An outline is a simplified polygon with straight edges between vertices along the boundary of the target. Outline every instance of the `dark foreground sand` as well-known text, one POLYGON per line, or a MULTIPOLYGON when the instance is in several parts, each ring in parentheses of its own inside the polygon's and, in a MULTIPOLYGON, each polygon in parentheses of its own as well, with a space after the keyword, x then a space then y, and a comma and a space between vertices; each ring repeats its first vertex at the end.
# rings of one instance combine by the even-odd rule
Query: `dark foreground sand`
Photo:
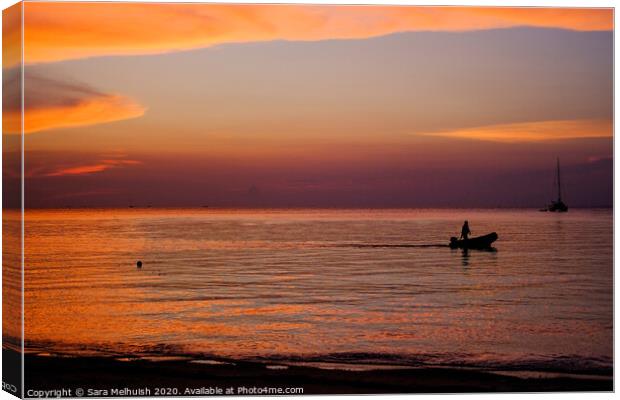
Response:
MULTIPOLYGON (((149 394, 205 395, 219 387, 225 395, 227 388, 233 388, 234 394, 240 394, 238 387, 255 388, 303 388, 303 394, 419 393, 480 392, 510 392, 517 391, 536 392, 559 391, 613 391, 612 376, 605 379, 562 377, 531 378, 527 379, 469 370, 436 368, 359 371, 330 370, 289 365, 288 369, 269 369, 265 363, 234 361, 235 365, 229 364, 204 364, 190 363, 186 360, 149 361, 145 360, 120 361, 114 358, 92 357, 73 358, 26 355, 25 360, 26 396, 30 398, 28 390, 72 389, 72 397, 78 387, 86 392, 91 388, 91 393, 100 396, 114 396, 112 389, 149 389, 149 394), (174 388, 166 393, 155 393, 156 388, 174 388), (95 388, 103 392, 94 392, 95 388)), ((125 391, 126 395, 139 394, 125 391)))

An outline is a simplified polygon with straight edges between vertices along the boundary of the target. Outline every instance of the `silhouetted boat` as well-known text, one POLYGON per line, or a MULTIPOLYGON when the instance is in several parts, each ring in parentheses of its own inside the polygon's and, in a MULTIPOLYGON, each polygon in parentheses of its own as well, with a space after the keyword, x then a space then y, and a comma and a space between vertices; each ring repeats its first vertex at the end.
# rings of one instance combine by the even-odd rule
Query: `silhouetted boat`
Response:
POLYGON ((560 168, 559 157, 557 160, 557 185, 558 197, 556 201, 552 201, 549 206, 540 210, 540 211, 559 212, 567 212, 568 208, 566 204, 562 201, 561 194, 561 183, 560 168))
POLYGON ((455 237, 451 237, 449 247, 453 249, 459 248, 466 249, 486 249, 490 248, 492 243, 498 239, 498 236, 496 232, 492 232, 492 233, 482 236, 471 238, 464 240, 459 240, 455 237))

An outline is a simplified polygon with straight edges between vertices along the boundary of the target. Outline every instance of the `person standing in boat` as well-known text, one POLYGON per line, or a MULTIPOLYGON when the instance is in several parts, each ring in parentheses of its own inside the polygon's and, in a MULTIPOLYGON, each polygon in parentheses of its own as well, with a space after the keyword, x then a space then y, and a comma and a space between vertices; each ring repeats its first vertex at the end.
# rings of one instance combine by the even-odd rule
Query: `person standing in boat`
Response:
POLYGON ((463 240, 467 240, 469 235, 471 234, 471 232, 469 228, 468 221, 466 220, 463 225, 462 228, 461 233, 461 237, 463 240))

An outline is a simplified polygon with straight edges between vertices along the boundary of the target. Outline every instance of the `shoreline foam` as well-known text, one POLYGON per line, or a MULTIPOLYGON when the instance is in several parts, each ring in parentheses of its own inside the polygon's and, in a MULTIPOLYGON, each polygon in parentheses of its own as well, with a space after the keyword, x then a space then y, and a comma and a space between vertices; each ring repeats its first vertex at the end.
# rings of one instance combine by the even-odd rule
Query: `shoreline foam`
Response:
POLYGON ((379 369, 359 371, 324 369, 309 366, 289 365, 285 369, 272 367, 275 362, 236 361, 230 364, 218 359, 216 363, 197 363, 185 360, 168 360, 152 361, 139 359, 129 362, 110 357, 44 357, 29 354, 25 356, 26 371, 26 389, 51 390, 63 387, 76 387, 98 389, 109 389, 115 387, 138 388, 155 386, 179 388, 183 392, 185 388, 193 389, 205 387, 302 387, 305 394, 415 393, 513 392, 586 391, 613 391, 613 378, 562 376, 520 377, 464 368, 428 367, 397 369, 379 369))

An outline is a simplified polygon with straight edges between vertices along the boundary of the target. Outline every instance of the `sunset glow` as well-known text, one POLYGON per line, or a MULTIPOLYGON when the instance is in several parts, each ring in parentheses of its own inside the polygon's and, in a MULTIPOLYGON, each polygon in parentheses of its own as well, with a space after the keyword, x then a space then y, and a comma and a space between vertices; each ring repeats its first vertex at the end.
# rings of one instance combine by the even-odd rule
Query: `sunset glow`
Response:
POLYGON ((87 165, 65 168, 51 172, 46 174, 46 176, 78 175, 95 173, 104 171, 108 169, 117 167, 121 166, 134 165, 140 164, 140 161, 130 160, 102 160, 99 164, 87 165))
MULTIPOLYGON (((569 9, 442 7, 315 6, 293 5, 231 5, 84 3, 26 3, 25 63, 53 62, 68 59, 109 55, 150 54, 193 49, 226 43, 277 40, 316 40, 364 38, 405 31, 459 31, 528 26, 558 28, 584 31, 613 29, 612 12, 602 9, 569 9)), ((8 63, 13 64, 18 60, 12 59, 8 63)))
MULTIPOLYGON (((29 133, 52 129, 85 126, 139 117, 144 114, 145 108, 129 99, 119 95, 106 95, 82 100, 74 104, 42 108, 27 109, 24 114, 24 133, 29 133)), ((21 130, 21 110, 8 112, 5 116, 6 120, 5 131, 11 134, 19 134, 21 130)))
MULTIPOLYGON (((19 101, 4 104, 5 149, 18 150, 23 116, 26 178, 37 185, 26 185, 26 202, 37 207, 64 206, 116 206, 143 202, 163 206, 200 205, 280 207, 299 206, 518 206, 542 202, 545 174, 558 156, 566 163, 568 185, 580 185, 580 190, 569 189, 584 204, 608 204, 613 136, 613 10, 600 8, 360 6, 24 2, 24 70, 18 69, 19 53, 6 46, 3 69, 7 98, 19 99, 23 88, 24 115, 19 101), (477 179, 469 184, 459 177, 463 174, 477 179), (542 181, 532 185, 532 174, 542 181), (511 192, 517 186, 522 198, 511 192)), ((19 13, 5 13, 5 37, 19 43, 19 13)), ((20 168, 7 168, 7 176, 14 177, 20 168)))
POLYGON ((566 121, 545 121, 524 123, 496 125, 473 128, 469 128, 452 131, 435 133, 430 135, 458 138, 507 142, 522 142, 582 138, 611 137, 613 132, 613 126, 611 121, 607 120, 570 120, 566 121))

